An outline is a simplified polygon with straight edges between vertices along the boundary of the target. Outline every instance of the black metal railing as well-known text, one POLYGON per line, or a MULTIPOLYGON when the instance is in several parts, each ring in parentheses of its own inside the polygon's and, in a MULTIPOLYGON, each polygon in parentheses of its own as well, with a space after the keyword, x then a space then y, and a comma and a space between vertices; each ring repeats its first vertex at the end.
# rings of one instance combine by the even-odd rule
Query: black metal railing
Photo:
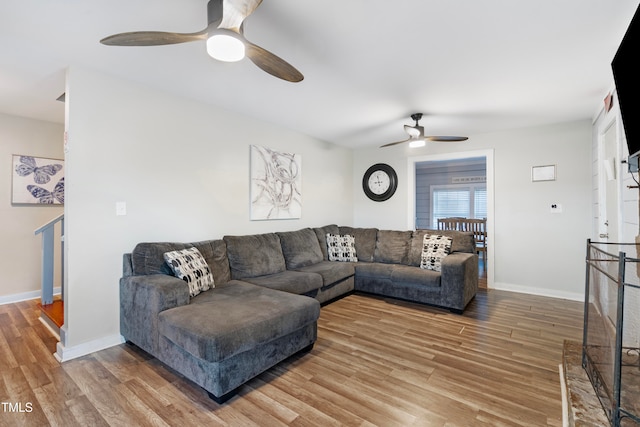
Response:
POLYGON ((628 257, 623 249, 636 249, 636 243, 614 243, 592 242, 588 239, 587 244, 582 364, 589 377, 595 391, 612 426, 636 426, 640 424, 640 325, 640 282, 638 278, 640 270, 640 259, 628 257), (632 302, 625 308, 625 299, 632 302), (617 250, 618 254, 610 253, 617 250))

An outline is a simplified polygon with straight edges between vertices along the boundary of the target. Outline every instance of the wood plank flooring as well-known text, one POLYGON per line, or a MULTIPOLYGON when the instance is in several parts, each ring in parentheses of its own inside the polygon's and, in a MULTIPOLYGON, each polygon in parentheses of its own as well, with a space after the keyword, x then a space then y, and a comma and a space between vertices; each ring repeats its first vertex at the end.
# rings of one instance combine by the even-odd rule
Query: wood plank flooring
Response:
POLYGON ((493 290, 481 291, 462 316, 431 307, 364 295, 351 295, 322 308, 318 341, 310 353, 287 360, 242 386, 238 395, 222 406, 212 401, 203 390, 132 345, 124 344, 60 364, 53 357, 56 341, 38 319, 37 300, 0 306, 0 426, 244 426, 561 426, 561 397, 558 371, 564 339, 581 340, 582 303, 493 290))

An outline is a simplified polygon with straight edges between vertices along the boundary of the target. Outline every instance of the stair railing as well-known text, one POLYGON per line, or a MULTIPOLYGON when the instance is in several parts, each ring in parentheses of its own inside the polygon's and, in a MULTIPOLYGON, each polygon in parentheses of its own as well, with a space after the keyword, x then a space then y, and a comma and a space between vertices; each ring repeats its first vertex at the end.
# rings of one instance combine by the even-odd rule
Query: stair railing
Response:
MULTIPOLYGON (((35 235, 42 234, 42 251, 41 298, 41 304, 45 305, 53 303, 54 275, 54 258, 55 252, 54 250, 55 230, 54 226, 59 222, 61 223, 61 243, 62 247, 61 256, 61 261, 62 267, 61 269, 62 279, 61 283, 64 283, 64 261, 63 257, 64 251, 64 214, 62 214, 48 222, 39 228, 35 230, 35 235)), ((64 293, 61 298, 64 300, 64 293)), ((63 291, 64 286, 60 287, 63 291)))

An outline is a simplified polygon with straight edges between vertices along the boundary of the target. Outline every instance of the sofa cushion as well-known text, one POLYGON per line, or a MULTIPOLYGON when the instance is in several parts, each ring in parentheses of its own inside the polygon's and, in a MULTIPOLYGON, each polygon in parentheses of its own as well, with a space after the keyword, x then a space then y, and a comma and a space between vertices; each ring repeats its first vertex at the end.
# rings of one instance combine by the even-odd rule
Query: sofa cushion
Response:
POLYGON ((323 286, 323 280, 321 276, 315 273, 286 270, 276 274, 254 277, 248 277, 242 280, 250 283, 264 287, 281 291, 302 295, 315 291, 323 286))
POLYGON ((299 269, 299 271, 310 273, 316 273, 322 277, 323 286, 329 286, 354 275, 355 273, 355 264, 345 262, 341 263, 337 263, 329 261, 323 261, 319 263, 299 269))
POLYGON ((194 243, 160 242, 139 243, 133 250, 131 256, 132 275, 145 275, 158 274, 173 275, 172 271, 166 263, 164 259, 163 254, 170 251, 179 250, 191 247, 196 247, 205 259, 211 271, 216 284, 222 284, 227 282, 231 279, 225 242, 222 240, 208 240, 194 243))
POLYGON ((278 232, 277 235, 279 236, 282 250, 285 260, 287 269, 295 269, 317 263, 323 260, 323 254, 315 232, 309 228, 305 228, 297 231, 287 232, 278 232))
POLYGON ((215 286, 213 277, 210 269, 200 251, 194 247, 163 253, 164 258, 176 277, 186 282, 189 287, 189 292, 191 297, 197 296, 200 292, 205 291, 215 286))
POLYGON ((224 236, 223 239, 227 247, 227 254, 231 271, 231 277, 234 279, 240 279, 275 274, 286 270, 286 265, 279 238, 275 233, 268 233, 266 234, 235 236, 224 236))
POLYGON ((214 280, 217 285, 228 282, 231 278, 226 246, 225 242, 221 239, 217 239, 215 240, 209 240, 198 242, 194 242, 193 244, 201 253, 207 262, 211 270, 214 280))
POLYGON ((388 279, 390 279, 395 266, 394 264, 378 263, 375 262, 371 263, 362 263, 358 262, 360 263, 355 264, 356 275, 361 278, 388 279))
POLYGON ((393 282, 399 285, 424 286, 425 287, 439 287, 441 284, 441 274, 435 271, 422 269, 418 267, 403 265, 397 265, 393 270, 390 277, 393 282))
POLYGON ((355 246, 359 261, 370 262, 374 261, 374 256, 376 245, 377 234, 378 230, 375 228, 363 228, 343 227, 339 227, 339 234, 344 235, 350 235, 354 237, 355 241, 355 246))
POLYGON ((193 246, 188 243, 154 242, 146 242, 144 243, 138 243, 134 248, 132 252, 132 269, 134 275, 148 275, 157 274, 174 275, 171 269, 166 263, 163 256, 165 252, 184 249, 193 246))
POLYGON ((219 362, 235 355, 293 332, 317 320, 321 311, 318 301, 307 297, 275 291, 246 283, 235 281, 202 293, 194 299, 195 303, 167 310, 158 315, 159 333, 197 358, 210 362, 219 362))
POLYGON ((339 227, 333 223, 333 225, 329 225, 322 227, 318 227, 313 229, 317 237, 323 256, 323 260, 328 260, 328 255, 326 241, 326 233, 333 234, 340 234, 339 227))
POLYGON ((406 264, 408 259, 409 248, 411 243, 412 231, 379 230, 377 234, 377 239, 374 257, 374 261, 383 263, 406 264))
POLYGON ((355 246, 355 240, 353 236, 349 235, 338 235, 327 233, 326 237, 328 257, 329 261, 356 262, 358 261, 355 246))
POLYGON ((439 272, 441 271, 441 262, 451 251, 451 244, 452 240, 451 237, 440 235, 442 234, 425 234, 423 240, 423 248, 420 268, 427 269, 439 272))

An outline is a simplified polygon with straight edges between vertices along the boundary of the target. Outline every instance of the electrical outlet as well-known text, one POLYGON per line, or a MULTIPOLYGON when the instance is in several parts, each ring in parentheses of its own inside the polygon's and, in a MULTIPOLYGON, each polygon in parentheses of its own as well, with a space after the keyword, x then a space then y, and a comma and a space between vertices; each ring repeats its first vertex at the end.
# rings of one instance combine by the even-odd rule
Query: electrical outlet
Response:
POLYGON ((119 216, 124 216, 127 214, 126 209, 126 202, 116 202, 116 215, 119 216))
POLYGON ((550 212, 553 213, 561 213, 563 212, 562 205, 557 203, 552 203, 550 206, 550 212))

